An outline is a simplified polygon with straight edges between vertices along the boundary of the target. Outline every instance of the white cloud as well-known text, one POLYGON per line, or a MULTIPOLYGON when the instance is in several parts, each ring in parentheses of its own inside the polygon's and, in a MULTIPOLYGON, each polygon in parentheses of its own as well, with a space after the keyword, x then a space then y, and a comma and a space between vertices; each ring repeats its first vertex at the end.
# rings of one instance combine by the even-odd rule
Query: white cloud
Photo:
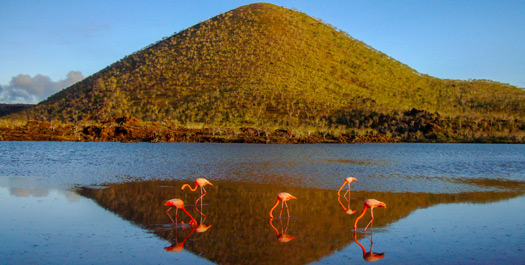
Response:
POLYGON ((83 79, 84 78, 81 72, 77 71, 70 71, 65 79, 54 82, 47 76, 39 74, 33 77, 25 74, 20 74, 12 78, 9 85, 5 86, 0 86, 0 103, 29 103, 34 104, 43 100, 61 90, 83 79))

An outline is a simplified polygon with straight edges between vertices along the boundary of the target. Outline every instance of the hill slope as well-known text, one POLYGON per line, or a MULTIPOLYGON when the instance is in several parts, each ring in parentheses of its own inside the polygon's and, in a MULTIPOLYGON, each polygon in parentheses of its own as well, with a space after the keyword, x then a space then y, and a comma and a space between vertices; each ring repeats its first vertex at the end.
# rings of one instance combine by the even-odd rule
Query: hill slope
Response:
POLYGON ((463 130, 464 134, 482 132, 491 137, 505 135, 509 132, 518 132, 517 137, 524 137, 525 92, 517 87, 489 81, 472 81, 442 80, 422 74, 334 28, 303 13, 262 3, 243 6, 203 22, 132 54, 78 83, 58 93, 31 109, 21 112, 19 116, 39 120, 58 120, 64 122, 77 122, 83 120, 98 120, 121 116, 133 116, 146 121, 173 121, 180 124, 201 123, 211 126, 236 126, 302 128, 306 131, 323 129, 330 130, 371 129, 397 137, 447 138, 450 133, 463 130))
POLYGON ((4 104, 0 103, 0 117, 2 117, 8 115, 12 113, 15 113, 31 107, 35 105, 29 104, 4 104))

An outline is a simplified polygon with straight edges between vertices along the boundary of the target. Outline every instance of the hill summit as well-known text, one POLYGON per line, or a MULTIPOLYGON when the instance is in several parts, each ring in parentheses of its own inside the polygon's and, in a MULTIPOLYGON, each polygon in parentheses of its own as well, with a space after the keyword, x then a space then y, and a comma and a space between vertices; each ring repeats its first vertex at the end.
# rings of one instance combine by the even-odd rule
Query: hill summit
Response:
POLYGON ((200 124, 207 126, 273 128, 292 128, 305 131, 330 130, 350 131, 373 130, 395 137, 408 137, 412 134, 434 139, 459 131, 481 132, 491 137, 505 135, 509 130, 524 138, 525 91, 513 86, 484 80, 464 81, 439 79, 419 73, 413 69, 341 31, 301 12, 263 3, 243 6, 219 15, 166 38, 126 57, 78 83, 54 95, 34 107, 20 112, 19 117, 37 120, 55 120, 75 123, 88 120, 106 120, 114 117, 133 116, 145 121, 161 122, 170 121, 181 125, 200 124))

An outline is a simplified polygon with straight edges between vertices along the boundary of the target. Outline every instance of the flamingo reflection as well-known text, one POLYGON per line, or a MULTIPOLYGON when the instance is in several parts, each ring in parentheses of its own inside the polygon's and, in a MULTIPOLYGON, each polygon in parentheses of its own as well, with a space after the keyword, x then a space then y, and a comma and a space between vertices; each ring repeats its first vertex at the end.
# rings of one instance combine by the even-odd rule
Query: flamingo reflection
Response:
POLYGON ((201 196, 196 200, 195 204, 197 204, 199 200, 203 198, 207 193, 204 187, 204 186, 209 185, 214 185, 206 179, 204 178, 197 178, 195 181, 195 187, 193 188, 188 184, 184 184, 181 189, 182 190, 183 190, 187 187, 193 192, 198 188, 196 187, 200 187, 201 196))
POLYGON ((182 209, 191 219, 190 223, 192 226, 197 225, 197 223, 195 219, 188 213, 184 207, 184 203, 182 200, 175 198, 176 199, 171 199, 167 201, 164 205, 165 206, 170 206, 170 207, 166 212, 166 213, 169 217, 171 220, 173 225, 177 222, 170 216, 169 211, 174 207, 176 208, 176 212, 175 217, 177 220, 178 209, 182 209))
POLYGON ((366 212, 367 209, 370 208, 371 214, 371 219, 370 221, 365 228, 364 231, 365 232, 369 225, 373 223, 374 218, 373 213, 373 209, 377 207, 381 207, 386 208, 386 204, 377 200, 373 199, 367 199, 366 201, 365 199, 363 206, 363 210, 362 212, 357 218, 354 225, 354 231, 356 231, 358 221, 363 217, 366 212))
POLYGON ((280 202, 281 202, 281 206, 280 217, 282 216, 282 212, 285 204, 286 206, 287 211, 288 215, 288 219, 290 217, 287 201, 293 199, 297 199, 297 198, 290 194, 285 192, 282 192, 277 194, 277 199, 275 204, 271 209, 269 213, 270 218, 273 218, 273 214, 272 213, 279 203, 280 202))
POLYGON ((356 233, 354 231, 354 240, 361 248, 363 252, 363 259, 368 262, 373 262, 384 258, 385 254, 386 253, 374 253, 373 250, 373 242, 374 241, 370 240, 371 243, 369 252, 367 252, 365 248, 362 244, 357 241, 356 233))
POLYGON ((182 242, 178 242, 177 237, 177 226, 174 226, 174 227, 170 233, 170 237, 175 231, 175 243, 171 242, 169 239, 165 239, 169 242, 173 244, 168 247, 165 247, 164 249, 169 252, 179 252, 183 250, 184 246, 184 244, 189 237, 196 231, 196 227, 194 226, 192 226, 192 231, 184 238, 182 242))
POLYGON ((341 206, 342 207, 344 212, 349 215, 351 215, 355 213, 357 211, 350 209, 350 202, 348 199, 347 203, 347 207, 345 207, 341 201, 339 196, 338 198, 338 201, 341 206))
POLYGON ((196 211, 200 214, 200 221, 196 228, 196 232, 199 233, 203 233, 207 231, 208 229, 212 227, 212 225, 206 226, 204 223, 207 217, 203 212, 203 203, 202 205, 203 200, 202 198, 200 206, 200 211, 199 208, 197 206, 195 207, 196 211))
POLYGON ((351 192, 350 183, 354 181, 357 181, 357 179, 352 177, 346 177, 342 185, 338 191, 338 198, 340 195, 340 193, 343 188, 347 183, 348 185, 348 190, 346 191, 344 195, 345 199, 350 200, 350 194, 347 199, 347 197, 345 196, 351 192))
POLYGON ((284 229, 282 221, 282 219, 278 220, 280 221, 281 228, 281 232, 279 232, 277 228, 273 225, 273 219, 272 217, 269 221, 269 222, 271 226, 275 231, 276 232, 277 240, 282 243, 286 243, 294 239, 296 237, 289 236, 291 235, 286 234, 289 224, 289 217, 287 220, 286 228, 284 229))

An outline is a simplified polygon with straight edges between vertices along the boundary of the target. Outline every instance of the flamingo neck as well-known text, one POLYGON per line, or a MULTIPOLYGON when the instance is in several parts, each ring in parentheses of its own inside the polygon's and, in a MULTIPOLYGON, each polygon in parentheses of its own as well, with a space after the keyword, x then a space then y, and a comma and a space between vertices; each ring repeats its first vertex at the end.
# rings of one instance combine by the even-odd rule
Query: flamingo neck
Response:
POLYGON ((277 206, 279 202, 279 200, 278 198, 275 204, 271 209, 269 214, 270 218, 273 218, 273 214, 272 213, 273 211, 277 206))
POLYGON ((344 186, 345 186, 347 182, 345 181, 339 189, 338 192, 338 196, 340 196, 340 192, 344 186))
POLYGON ((358 229, 357 228, 357 224, 360 219, 365 215, 366 211, 369 208, 366 206, 364 206, 362 213, 358 216, 355 222, 354 226, 354 230, 358 229))
POLYGON ((273 222, 273 219, 269 219, 271 220, 269 221, 271 226, 275 231, 276 233, 276 235, 278 238, 280 234, 276 227, 274 226, 272 220, 273 222))
POLYGON ((187 215, 191 218, 194 225, 198 224, 197 223, 195 219, 187 212, 185 208, 182 208, 187 215))
POLYGON ((342 207, 345 212, 348 210, 342 203, 340 199, 340 197, 338 197, 338 201, 342 207))
POLYGON ((185 241, 193 234, 196 229, 195 227, 194 227, 191 232, 187 235, 181 243, 184 244, 185 241))
POLYGON ((184 184, 182 187, 182 189, 183 191, 185 187, 188 187, 193 193, 197 188, 197 183, 194 188, 190 188, 192 187, 188 184, 184 184))
POLYGON ((363 253, 363 257, 365 257, 368 253, 366 251, 365 247, 360 243, 356 240, 355 242, 361 247, 363 253))

